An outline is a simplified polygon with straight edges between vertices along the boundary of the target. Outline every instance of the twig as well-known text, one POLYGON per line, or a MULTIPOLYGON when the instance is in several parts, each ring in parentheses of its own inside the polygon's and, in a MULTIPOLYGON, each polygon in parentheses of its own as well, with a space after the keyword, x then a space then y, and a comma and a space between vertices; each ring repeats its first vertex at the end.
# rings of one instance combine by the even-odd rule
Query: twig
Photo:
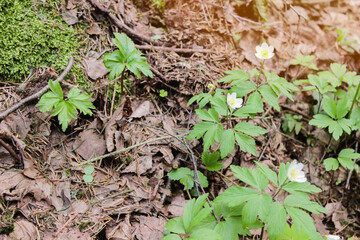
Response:
POLYGON ((209 27, 211 26, 208 20, 206 12, 203 4, 202 0, 200 0, 200 2, 204 16, 207 23, 209 27))
POLYGON ((15 152, 6 142, 1 139, 0 140, 0 145, 1 145, 9 152, 12 157, 18 161, 20 161, 19 157, 18 156, 15 152))
POLYGON ((136 48, 143 50, 153 50, 170 52, 185 53, 211 53, 213 52, 209 49, 205 49, 187 48, 179 48, 169 47, 159 46, 143 45, 139 45, 135 44, 136 48))
MULTIPOLYGON (((11 113, 17 109, 24 104, 28 102, 38 98, 42 95, 49 90, 49 86, 47 85, 44 87, 38 92, 21 100, 17 103, 5 111, 0 114, 0 120, 2 120, 11 113)), ((70 57, 68 63, 68 64, 64 70, 56 80, 59 82, 61 82, 68 73, 72 67, 74 61, 73 57, 70 57)))
POLYGON ((286 4, 290 6, 290 7, 295 13, 303 18, 308 21, 309 19, 305 16, 301 14, 298 10, 295 10, 297 9, 293 7, 287 0, 283 0, 286 4))
POLYGON ((57 236, 69 225, 70 225, 73 220, 77 217, 78 213, 75 213, 75 214, 71 216, 69 220, 56 232, 54 237, 51 238, 51 240, 57 239, 57 236))
POLYGON ((141 35, 134 30, 130 28, 121 22, 115 15, 111 13, 104 7, 95 0, 88 0, 93 6, 101 12, 108 16, 111 21, 118 27, 127 34, 138 39, 139 40, 143 42, 146 42, 155 45, 160 45, 160 43, 156 42, 152 39, 148 37, 141 35))
POLYGON ((325 150, 324 151, 324 152, 320 160, 318 165, 322 163, 323 159, 324 159, 327 152, 331 144, 332 138, 331 136, 329 140, 329 141, 325 150))
POLYGON ((263 157, 264 153, 268 146, 270 142, 270 141, 272 138, 274 134, 274 131, 271 131, 270 135, 265 146, 260 155, 258 160, 256 161, 260 162, 263 157))
POLYGON ((94 162, 101 160, 105 158, 120 154, 127 151, 137 147, 151 143, 162 140, 166 139, 173 138, 173 136, 164 136, 157 138, 148 140, 134 145, 126 148, 103 155, 95 158, 90 159, 75 166, 77 167, 94 162))
POLYGON ((283 104, 280 104, 281 107, 293 112, 294 112, 301 115, 307 119, 307 120, 311 120, 313 118, 311 117, 307 114, 297 109, 292 108, 283 104))

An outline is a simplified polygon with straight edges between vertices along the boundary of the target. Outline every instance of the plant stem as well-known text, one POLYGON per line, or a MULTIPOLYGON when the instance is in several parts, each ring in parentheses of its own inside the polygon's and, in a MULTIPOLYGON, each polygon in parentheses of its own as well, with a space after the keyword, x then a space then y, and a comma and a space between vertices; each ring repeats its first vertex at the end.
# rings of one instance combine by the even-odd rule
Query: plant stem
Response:
POLYGON ((125 71, 123 69, 123 72, 121 74, 121 79, 120 77, 121 83, 121 91, 120 93, 122 96, 123 92, 123 87, 124 83, 123 85, 124 79, 124 75, 125 71))
POLYGON ((258 84, 260 79, 261 73, 262 73, 265 61, 265 58, 262 63, 260 71, 257 79, 256 86, 256 91, 258 88, 258 84))
POLYGON ((265 226, 263 226, 261 231, 260 240, 264 239, 263 238, 264 230, 265 226))
POLYGON ((354 105, 356 101, 357 96, 359 92, 360 87, 360 83, 359 83, 354 97, 351 105, 350 110, 347 116, 349 119, 351 116, 351 115, 354 105))

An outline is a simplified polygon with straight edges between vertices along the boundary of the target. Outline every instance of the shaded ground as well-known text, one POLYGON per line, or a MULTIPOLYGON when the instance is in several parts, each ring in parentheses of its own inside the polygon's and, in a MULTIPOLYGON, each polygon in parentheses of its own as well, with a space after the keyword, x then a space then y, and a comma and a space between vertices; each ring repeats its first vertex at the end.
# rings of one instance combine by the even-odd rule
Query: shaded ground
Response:
MULTIPOLYGON (((207 84, 212 83, 224 75, 224 71, 239 68, 246 70, 260 65, 254 54, 256 46, 264 39, 276 49, 275 56, 271 61, 267 61, 265 67, 290 81, 300 72, 298 80, 309 74, 288 63, 298 53, 315 55, 315 62, 320 70, 328 70, 331 62, 346 64, 349 71, 356 71, 360 68, 359 45, 350 46, 353 52, 347 51, 337 43, 337 34, 334 28, 347 28, 354 38, 360 39, 360 2, 323 1, 319 0, 271 1, 268 6, 267 24, 262 18, 254 5, 255 1, 202 0, 198 1, 166 1, 165 10, 157 9, 149 0, 119 1, 84 1, 69 0, 65 5, 60 7, 63 18, 74 27, 82 25, 88 26, 81 51, 83 67, 91 83, 87 90, 94 93, 92 99, 97 109, 92 117, 84 116, 70 123, 71 127, 64 133, 60 130, 57 120, 41 113, 32 103, 6 117, 0 124, 0 138, 5 142, 0 148, 1 239, 66 239, 70 236, 75 239, 159 239, 163 236, 164 226, 168 219, 182 214, 182 210, 189 197, 179 184, 171 181, 165 175, 178 166, 193 167, 183 136, 199 119, 193 113, 193 107, 185 107, 191 95, 206 91, 207 84), (114 47, 111 42, 112 33, 127 30, 123 25, 135 31, 138 35, 129 35, 144 53, 155 75, 154 79, 146 78, 139 80, 129 76, 129 97, 115 98, 115 109, 111 111, 111 98, 114 84, 109 83, 102 61, 102 55, 114 47), (95 162, 94 183, 86 184, 83 180, 83 166, 76 166, 84 161, 132 146, 141 145, 123 153, 95 162), (170 93, 166 98, 159 97, 160 88, 170 93), (163 47, 191 49, 187 52, 170 50, 163 47), (162 35, 159 40, 151 39, 156 35, 162 35), (150 143, 142 145, 146 140, 155 140, 150 143), (170 136, 181 135, 180 140, 170 136), (94 4, 104 8, 100 11, 94 4), (114 22, 114 16, 121 24, 114 22)), ((321 234, 337 233, 349 237, 360 232, 359 212, 360 188, 358 174, 353 173, 350 183, 350 190, 344 189, 348 173, 344 170, 328 172, 317 164, 322 157, 330 136, 308 125, 308 116, 312 115, 312 98, 306 93, 299 93, 293 102, 281 100, 282 113, 269 110, 264 117, 252 120, 269 131, 267 135, 256 137, 257 151, 262 154, 262 162, 275 170, 280 163, 295 159, 306 163, 306 171, 311 182, 324 190, 316 197, 329 210, 328 214, 314 215, 315 224, 321 234), (280 127, 286 113, 302 115, 305 128, 297 135, 286 135, 280 127)), ((231 180, 235 180, 228 168, 231 163, 252 168, 255 157, 244 153, 236 148, 230 157, 223 160, 224 167, 222 173, 226 178, 216 173, 208 172, 198 162, 198 167, 208 177, 209 183, 207 190, 212 198, 231 185, 231 180)), ((25 95, 16 91, 18 84, 1 83, 1 110, 6 109, 25 95)), ((38 82, 28 86, 31 92, 36 92, 39 86, 45 85, 53 72, 47 70, 37 72, 38 82)), ((202 151, 200 142, 192 140, 189 144, 196 156, 200 156, 202 151)), ((66 81, 70 87, 76 80, 69 77, 66 81)))

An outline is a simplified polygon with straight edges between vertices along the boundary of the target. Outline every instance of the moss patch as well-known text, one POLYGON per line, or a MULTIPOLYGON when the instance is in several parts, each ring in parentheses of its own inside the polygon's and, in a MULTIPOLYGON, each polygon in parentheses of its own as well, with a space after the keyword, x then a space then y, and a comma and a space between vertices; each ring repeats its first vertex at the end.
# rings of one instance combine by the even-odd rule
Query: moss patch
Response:
MULTIPOLYGON (((6 81, 21 82, 29 73, 31 68, 36 68, 43 65, 50 66, 56 70, 61 72, 66 66, 70 56, 78 57, 78 50, 80 47, 80 41, 76 32, 70 27, 65 24, 55 6, 59 6, 59 1, 49 0, 41 1, 37 0, 2 0, 0 4, 0 81, 6 81)), ((84 77, 79 64, 73 67, 72 71, 78 80, 84 77)))

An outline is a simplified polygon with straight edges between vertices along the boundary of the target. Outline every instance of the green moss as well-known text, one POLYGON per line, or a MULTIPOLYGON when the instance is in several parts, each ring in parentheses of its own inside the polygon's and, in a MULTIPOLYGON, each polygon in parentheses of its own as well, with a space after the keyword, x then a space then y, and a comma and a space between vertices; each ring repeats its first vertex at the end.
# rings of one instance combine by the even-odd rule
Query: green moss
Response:
MULTIPOLYGON (((36 68, 43 65, 52 67, 60 73, 66 66, 70 56, 79 57, 78 49, 80 48, 80 39, 76 32, 63 21, 59 13, 56 6, 59 6, 59 1, 43 0, 1 0, 0 6, 0 81, 6 81, 21 82, 29 73, 31 68, 36 68)), ((72 73, 76 75, 77 81, 85 78, 78 62, 72 69, 72 73)))

